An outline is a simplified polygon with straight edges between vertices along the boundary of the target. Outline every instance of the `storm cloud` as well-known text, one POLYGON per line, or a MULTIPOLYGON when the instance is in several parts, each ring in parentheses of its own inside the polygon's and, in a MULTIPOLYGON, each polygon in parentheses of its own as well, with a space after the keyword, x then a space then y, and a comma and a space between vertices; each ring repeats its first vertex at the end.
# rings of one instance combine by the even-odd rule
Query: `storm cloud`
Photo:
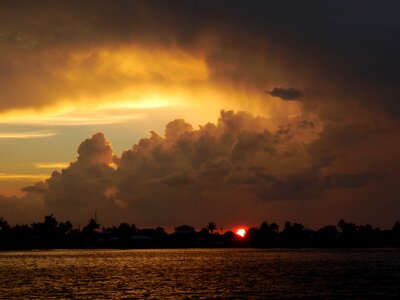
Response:
MULTIPOLYGON (((400 50, 399 33, 398 2, 390 1, 377 5, 375 1, 363 1, 323 3, 319 1, 298 2, 286 1, 254 1, 247 3, 240 1, 131 1, 75 1, 67 2, 41 1, 2 1, 0 12, 0 44, 2 55, 0 62, 0 86, 4 92, 1 96, 0 109, 4 111, 17 108, 40 108, 56 105, 58 101, 90 101, 133 85, 148 88, 165 89, 164 83, 175 86, 186 84, 193 88, 206 85, 214 85, 222 88, 262 94, 266 88, 284 100, 289 90, 271 90, 277 86, 295 86, 302 91, 309 88, 323 97, 307 97, 305 105, 316 107, 322 103, 328 105, 330 113, 342 114, 339 105, 349 109, 348 103, 366 104, 396 117, 399 113, 400 60, 397 54, 400 50), (204 72, 191 78, 175 78, 165 70, 178 74, 181 67, 175 62, 162 68, 170 58, 160 53, 174 53, 175 57, 181 55, 182 65, 188 66, 187 58, 204 64, 204 72), (138 61, 154 61, 153 67, 136 73, 119 68, 119 60, 124 53, 135 53, 132 49, 154 54, 133 56, 138 61), (107 64, 107 60, 112 62, 114 67, 107 64)), ((287 100, 295 98, 292 93, 287 100)))
POLYGON ((385 174, 375 174, 363 169, 346 172, 327 172, 337 161, 336 149, 319 151, 325 132, 318 120, 294 120, 273 132, 268 129, 268 119, 261 117, 256 117, 244 112, 222 111, 217 124, 208 123, 196 129, 180 118, 167 124, 163 136, 151 131, 150 137, 142 139, 119 157, 114 154, 110 143, 102 133, 97 133, 79 145, 77 160, 60 172, 56 171, 44 182, 25 188, 29 195, 35 194, 43 199, 42 210, 53 213, 61 218, 82 222, 97 211, 106 224, 130 219, 140 224, 152 224, 173 225, 183 221, 199 224, 213 217, 223 218, 234 216, 240 212, 273 202, 290 201, 312 201, 320 199, 325 192, 337 189, 358 189, 383 178, 385 174))

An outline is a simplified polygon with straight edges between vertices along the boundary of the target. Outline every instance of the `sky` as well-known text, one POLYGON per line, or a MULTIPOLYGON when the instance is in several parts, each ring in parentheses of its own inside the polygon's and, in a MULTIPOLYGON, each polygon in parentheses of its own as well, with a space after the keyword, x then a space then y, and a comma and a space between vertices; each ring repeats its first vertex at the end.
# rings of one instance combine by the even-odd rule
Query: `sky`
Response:
POLYGON ((301 222, 310 228, 336 223, 340 219, 389 228, 400 218, 400 56, 400 22, 397 1, 165 1, 45 1, 0 0, 0 215, 11 223, 31 223, 52 212, 58 220, 70 220, 76 224, 84 224, 97 212, 100 223, 107 225, 129 222, 141 227, 158 226, 171 227, 183 224, 202 226, 211 221, 226 228, 242 225, 253 226, 265 221, 282 223, 286 220, 301 222))

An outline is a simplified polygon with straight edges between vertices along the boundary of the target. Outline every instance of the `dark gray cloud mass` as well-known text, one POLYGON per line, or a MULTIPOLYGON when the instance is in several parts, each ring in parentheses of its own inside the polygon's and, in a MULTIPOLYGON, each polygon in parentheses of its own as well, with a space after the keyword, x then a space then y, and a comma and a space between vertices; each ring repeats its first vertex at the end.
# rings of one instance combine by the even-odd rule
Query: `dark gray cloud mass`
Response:
POLYGON ((269 94, 274 97, 278 97, 282 99, 283 100, 288 100, 286 101, 293 100, 300 100, 303 96, 303 92, 294 88, 288 88, 276 87, 278 88, 273 88, 272 91, 266 91, 267 94, 269 94))
POLYGON ((344 143, 340 132, 335 139, 324 140, 334 129, 322 128, 317 119, 307 120, 298 118, 274 131, 268 130, 268 120, 262 117, 256 117, 244 112, 222 111, 217 124, 210 123, 195 129, 181 118, 168 123, 163 136, 151 131, 150 138, 144 138, 119 157, 114 155, 110 144, 102 133, 98 133, 81 143, 78 149, 78 159, 61 172, 55 171, 49 179, 26 188, 27 196, 43 197, 42 210, 76 222, 82 222, 97 211, 106 224, 130 219, 139 224, 150 224, 174 225, 181 222, 199 224, 216 217, 227 222, 251 207, 253 213, 257 206, 279 201, 312 201, 321 198, 326 192, 339 189, 357 189, 382 179, 386 175, 353 166, 350 170, 330 171, 338 159, 338 149, 331 148, 327 142, 344 143))
MULTIPOLYGON (((395 1, 336 1, 328 3, 317 1, 167 1, 67 1, 15 1, 5 0, 0 3, 0 45, 2 53, 0 60, 0 88, 4 91, 0 105, 2 110, 18 107, 41 107, 55 100, 61 89, 66 96, 74 97, 79 88, 66 80, 54 66, 69 68, 68 54, 78 49, 87 49, 109 45, 132 44, 165 49, 176 47, 192 53, 203 53, 211 70, 211 81, 262 92, 266 86, 297 86, 300 90, 311 89, 318 91, 323 97, 307 97, 307 106, 331 102, 345 106, 355 102, 383 110, 393 116, 399 117, 400 60, 398 54, 400 50, 400 22, 398 17, 399 3, 395 1), (20 88, 23 83, 29 91, 30 97, 20 88)), ((118 87, 120 83, 105 80, 101 92, 118 87)), ((91 87, 82 88, 85 93, 94 96, 99 92, 99 86, 91 87)))

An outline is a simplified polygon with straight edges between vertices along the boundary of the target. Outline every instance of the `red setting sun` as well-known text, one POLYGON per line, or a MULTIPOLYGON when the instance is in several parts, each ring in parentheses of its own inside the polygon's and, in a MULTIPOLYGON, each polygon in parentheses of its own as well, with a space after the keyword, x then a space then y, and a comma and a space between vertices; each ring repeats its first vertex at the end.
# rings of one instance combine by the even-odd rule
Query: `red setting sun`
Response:
POLYGON ((246 230, 243 228, 241 228, 237 230, 236 233, 238 235, 242 237, 244 237, 246 234, 246 230))

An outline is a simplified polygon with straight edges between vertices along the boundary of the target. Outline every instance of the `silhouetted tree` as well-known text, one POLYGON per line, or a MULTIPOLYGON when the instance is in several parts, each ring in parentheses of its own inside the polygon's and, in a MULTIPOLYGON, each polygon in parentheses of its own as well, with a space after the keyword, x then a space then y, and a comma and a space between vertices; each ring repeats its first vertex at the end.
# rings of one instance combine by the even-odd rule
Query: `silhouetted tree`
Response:
POLYGON ((213 222, 209 222, 207 226, 207 228, 211 235, 213 234, 213 231, 217 229, 217 227, 215 223, 213 222))
POLYGON ((341 246, 350 246, 352 247, 357 245, 358 239, 358 229, 355 223, 347 223, 345 220, 341 219, 338 223, 338 227, 341 234, 340 235, 341 246))
POLYGON ((392 228, 392 234, 391 241, 391 245, 396 246, 400 246, 400 222, 398 221, 396 221, 392 228))
POLYGON ((396 221, 392 228, 393 232, 400 233, 400 222, 398 221, 396 221))
POLYGON ((345 220, 341 219, 338 223, 338 227, 340 231, 344 234, 355 234, 357 231, 357 227, 355 223, 347 223, 345 220))
POLYGON ((10 248, 21 249, 27 249, 33 246, 31 246, 32 242, 32 232, 31 228, 27 225, 17 225, 13 227, 12 228, 10 233, 12 237, 12 241, 10 247, 10 248))
POLYGON ((0 217, 0 249, 5 249, 10 242, 10 233, 11 229, 7 221, 2 217, 0 217))
POLYGON ((126 223, 99 231, 100 225, 93 219, 89 220, 88 224, 81 230, 73 227, 70 221, 58 223, 54 215, 47 215, 42 222, 34 223, 30 226, 26 225, 20 225, 10 226, 4 218, 0 217, 0 250, 11 249, 56 248, 62 247, 69 248, 96 247, 119 248, 187 247, 270 247, 375 247, 400 246, 400 221, 396 222, 391 230, 382 230, 373 227, 369 224, 359 225, 340 220, 337 226, 324 226, 315 232, 304 228, 304 224, 298 223, 285 222, 282 232, 278 231, 279 226, 275 223, 262 222, 260 227, 250 227, 245 237, 240 237, 231 231, 227 231, 223 235, 214 232, 217 227, 212 221, 198 233, 193 226, 184 225, 176 227, 174 233, 168 235, 162 227, 139 229, 134 225, 130 225, 126 223))
POLYGON ((279 226, 275 223, 268 224, 267 222, 262 222, 262 224, 260 226, 260 233, 262 238, 265 239, 271 239, 277 236, 278 232, 279 226))
POLYGON ((129 224, 124 222, 120 224, 116 231, 117 231, 117 235, 121 238, 128 238, 133 235, 137 232, 137 229, 135 225, 129 225, 129 224))
POLYGON ((226 245, 232 245, 235 238, 235 233, 231 231, 228 231, 223 234, 223 239, 226 245))
POLYGON ((52 248, 56 247, 58 240, 58 223, 55 217, 51 214, 44 217, 44 221, 41 223, 34 223, 31 225, 32 233, 32 237, 36 243, 36 247, 41 248, 52 248))
POLYGON ((73 226, 71 222, 69 221, 65 221, 67 222, 62 222, 60 223, 58 228, 60 233, 62 236, 71 234, 73 230, 73 226))
POLYGON ((315 236, 315 241, 318 246, 329 247, 335 246, 338 233, 337 227, 332 225, 328 225, 316 231, 315 236))
POLYGON ((362 225, 358 227, 358 233, 357 231, 358 239, 358 243, 361 245, 359 246, 369 247, 374 246, 376 237, 375 235, 375 231, 371 225, 369 224, 365 224, 367 225, 362 225))
POLYGON ((249 242, 254 242, 254 241, 256 238, 258 231, 259 231, 258 228, 254 227, 249 227, 247 230, 245 237, 249 242))
POLYGON ((168 235, 164 228, 159 226, 155 230, 156 236, 155 236, 158 240, 162 240, 166 238, 168 235))
POLYGON ((209 230, 207 228, 203 227, 199 232, 199 236, 204 237, 208 237, 209 233, 209 230))
POLYGON ((11 229, 10 228, 10 227, 7 221, 2 217, 0 217, 0 231, 7 230, 11 229))
POLYGON ((285 246, 304 246, 305 240, 305 236, 303 232, 304 226, 303 224, 294 222, 295 223, 292 223, 288 221, 287 220, 284 224, 284 228, 280 234, 281 237, 285 246))
POLYGON ((92 237, 96 234, 98 229, 100 228, 100 224, 99 224, 92 218, 91 218, 88 223, 82 230, 82 234, 86 237, 92 237))
POLYGON ((256 247, 271 247, 275 246, 275 240, 277 239, 278 235, 278 230, 279 226, 275 223, 268 224, 267 222, 262 222, 259 228, 257 227, 250 227, 247 231, 245 239, 252 245, 256 247))
POLYGON ((279 225, 278 225, 274 222, 270 224, 269 227, 270 231, 276 233, 278 233, 279 229, 279 225))

